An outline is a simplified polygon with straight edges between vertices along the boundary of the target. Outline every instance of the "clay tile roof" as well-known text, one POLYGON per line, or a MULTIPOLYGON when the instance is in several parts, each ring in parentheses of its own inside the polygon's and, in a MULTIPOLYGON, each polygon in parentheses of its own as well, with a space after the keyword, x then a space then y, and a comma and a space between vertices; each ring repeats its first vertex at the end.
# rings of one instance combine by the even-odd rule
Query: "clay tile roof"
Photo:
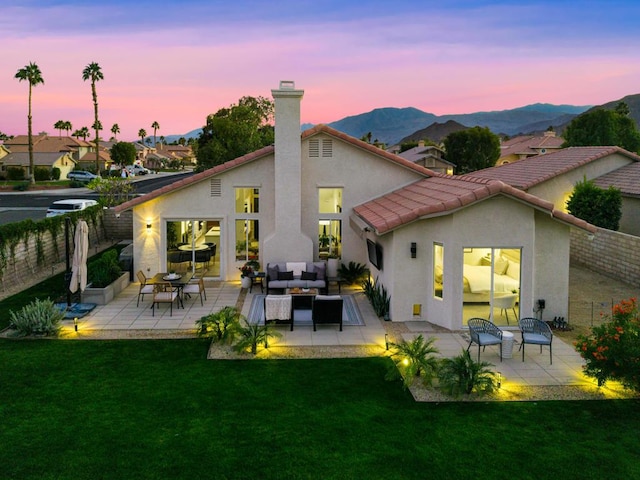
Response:
POLYGON ((274 152, 274 147, 271 145, 230 161, 224 163, 183 179, 164 186, 145 195, 135 198, 115 207, 113 212, 120 213, 130 209, 138 205, 163 195, 167 193, 176 191, 187 187, 191 185, 215 176, 223 172, 251 162, 274 152))
POLYGON ((477 171, 461 176, 462 179, 473 178, 479 178, 499 180, 515 187, 525 190, 559 175, 609 155, 616 153, 626 156, 634 161, 640 161, 640 156, 615 146, 598 146, 594 147, 571 147, 544 155, 527 158, 513 163, 501 165, 477 171))
POLYGON ((601 188, 607 188, 611 186, 619 189, 623 195, 634 196, 640 196, 640 162, 635 162, 625 166, 594 179, 594 184, 601 188))
POLYGON ((419 219, 449 214, 470 205, 499 194, 509 196, 540 210, 546 211, 552 216, 570 225, 590 231, 595 232, 595 227, 566 213, 555 210, 553 204, 496 180, 467 178, 440 175, 416 181, 412 184, 362 204, 354 208, 354 213, 375 230, 379 234, 383 234, 419 219))

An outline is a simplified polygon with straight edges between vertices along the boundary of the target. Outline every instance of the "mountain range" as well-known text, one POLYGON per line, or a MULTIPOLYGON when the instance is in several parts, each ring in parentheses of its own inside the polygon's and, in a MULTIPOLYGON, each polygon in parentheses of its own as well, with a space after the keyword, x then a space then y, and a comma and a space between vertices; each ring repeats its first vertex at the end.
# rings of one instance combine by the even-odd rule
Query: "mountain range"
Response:
MULTIPOLYGON (((371 132, 371 138, 388 145, 392 145, 408 139, 428 138, 434 141, 439 141, 450 132, 448 127, 453 127, 455 131, 460 128, 456 123, 466 127, 480 126, 489 128, 495 134, 510 136, 543 132, 551 125, 559 134, 573 118, 584 112, 599 108, 613 109, 621 101, 626 102, 629 107, 631 117, 640 125, 640 94, 635 94, 597 106, 556 105, 545 103, 538 103, 508 110, 445 115, 440 116, 411 107, 403 108, 388 107, 375 109, 369 112, 344 118, 327 124, 331 127, 357 138, 361 138, 371 132), (440 138, 434 138, 430 136, 420 137, 420 132, 428 128, 433 132, 438 130, 440 138)), ((195 129, 183 135, 166 135, 165 140, 169 143, 177 140, 181 137, 190 138, 199 136, 201 129, 195 129)), ((302 130, 311 128, 314 124, 302 124, 302 130)))

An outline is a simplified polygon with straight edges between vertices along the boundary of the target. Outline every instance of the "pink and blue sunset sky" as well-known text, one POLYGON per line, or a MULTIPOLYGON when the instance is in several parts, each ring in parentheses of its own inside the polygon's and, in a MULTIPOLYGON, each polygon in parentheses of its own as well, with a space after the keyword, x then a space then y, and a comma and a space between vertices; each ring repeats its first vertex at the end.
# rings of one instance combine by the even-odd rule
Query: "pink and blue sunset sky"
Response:
POLYGON ((106 139, 114 122, 120 126, 119 139, 135 140, 141 127, 152 135, 151 123, 159 122, 158 136, 184 134, 203 125, 207 115, 235 103, 244 95, 269 97, 281 80, 293 80, 305 93, 301 111, 303 123, 327 123, 382 107, 414 107, 437 115, 508 109, 539 102, 591 106, 640 92, 640 32, 637 28, 640 6, 638 0, 620 1, 509 1, 459 0, 440 2, 425 0, 299 1, 138 0, 104 0, 98 3, 81 0, 4 0, 0 20, 0 43, 3 47, 0 80, 0 132, 11 135, 26 134, 28 84, 13 78, 18 70, 33 61, 40 67, 45 83, 33 89, 33 132, 58 133, 52 126, 58 120, 71 121, 74 130, 94 123, 90 83, 82 81, 82 69, 95 60, 101 67, 105 78, 97 84, 100 118, 106 139))

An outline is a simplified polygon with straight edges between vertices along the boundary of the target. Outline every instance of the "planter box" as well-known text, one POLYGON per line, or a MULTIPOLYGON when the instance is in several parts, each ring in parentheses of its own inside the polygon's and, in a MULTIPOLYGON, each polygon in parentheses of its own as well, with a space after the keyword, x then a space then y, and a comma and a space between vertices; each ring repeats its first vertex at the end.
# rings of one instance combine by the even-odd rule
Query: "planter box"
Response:
POLYGON ((118 279, 106 287, 100 288, 87 287, 81 294, 81 299, 82 303, 93 303, 99 305, 105 305, 110 302, 125 289, 129 286, 130 282, 129 276, 129 272, 123 272, 118 279))

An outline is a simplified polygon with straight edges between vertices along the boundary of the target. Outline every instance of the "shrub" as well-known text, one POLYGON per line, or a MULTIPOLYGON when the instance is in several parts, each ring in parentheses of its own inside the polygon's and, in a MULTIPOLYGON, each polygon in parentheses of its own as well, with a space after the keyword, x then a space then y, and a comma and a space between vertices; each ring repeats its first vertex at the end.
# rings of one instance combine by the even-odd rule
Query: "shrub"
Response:
POLYGON ((195 322, 198 329, 198 335, 202 336, 211 337, 213 342, 228 343, 232 343, 239 330, 240 325, 239 321, 241 316, 239 310, 235 307, 228 306, 217 312, 202 317, 195 322))
POLYGON ((640 317, 635 297, 614 306, 610 319, 602 324, 591 328, 591 333, 587 335, 579 335, 576 344, 576 348, 585 361, 584 371, 585 375, 596 379, 600 387, 610 380, 620 381, 625 388, 640 392, 640 317))
POLYGON ((61 173, 61 172, 60 168, 56 167, 53 167, 51 170, 51 178, 56 181, 60 179, 61 173))
POLYGON ((463 350, 461 354, 453 358, 444 358, 441 362, 438 376, 440 388, 449 395, 458 396, 462 394, 470 394, 474 391, 479 394, 490 393, 496 388, 494 372, 488 368, 493 365, 487 362, 476 362, 471 358, 470 354, 467 350, 463 350))
POLYGON ((271 338, 278 338, 282 335, 280 333, 271 329, 269 325, 249 324, 243 316, 242 319, 246 325, 240 326, 238 331, 240 338, 233 348, 238 352, 246 352, 248 348, 254 356, 257 352, 257 346, 262 343, 267 349, 268 345, 268 340, 271 338))
POLYGON ((56 307, 52 300, 48 299, 42 300, 37 299, 26 305, 20 310, 16 312, 10 311, 10 326, 15 329, 20 336, 34 335, 35 334, 53 335, 57 333, 60 327, 60 323, 64 317, 64 312, 56 307))
POLYGON ((92 287, 103 288, 115 281, 122 273, 122 269, 119 262, 117 250, 113 249, 103 253, 99 259, 88 265, 88 279, 92 282, 92 287))
POLYGON ((351 285, 359 283, 369 275, 369 271, 365 265, 356 262, 350 261, 347 266, 342 262, 338 271, 338 275, 343 279, 346 284, 351 285))
POLYGON ((27 191, 29 188, 30 184, 27 180, 26 182, 22 182, 15 185, 14 184, 13 190, 18 191, 27 191))
POLYGON ((403 384, 405 388, 411 386, 415 379, 422 376, 424 385, 431 385, 433 380, 437 373, 439 361, 435 355, 439 351, 433 345, 435 339, 432 337, 427 340, 420 334, 411 341, 404 340, 398 344, 391 344, 390 347, 394 350, 391 356, 395 364, 389 371, 387 375, 387 379, 396 379, 399 373, 403 380, 403 384))
POLYGON ((51 176, 51 174, 49 169, 45 167, 35 167, 34 172, 35 180, 38 181, 46 181, 50 180, 51 176))
POLYGON ((603 189, 595 185, 594 181, 584 179, 584 180, 577 183, 567 203, 567 208, 569 213, 594 225, 611 230, 617 231, 619 228, 619 223, 622 213, 622 198, 620 190, 612 186, 607 189, 603 189))
POLYGON ((11 181, 22 180, 26 179, 25 178, 25 171, 23 168, 19 167, 8 167, 7 170, 7 179, 11 181))

